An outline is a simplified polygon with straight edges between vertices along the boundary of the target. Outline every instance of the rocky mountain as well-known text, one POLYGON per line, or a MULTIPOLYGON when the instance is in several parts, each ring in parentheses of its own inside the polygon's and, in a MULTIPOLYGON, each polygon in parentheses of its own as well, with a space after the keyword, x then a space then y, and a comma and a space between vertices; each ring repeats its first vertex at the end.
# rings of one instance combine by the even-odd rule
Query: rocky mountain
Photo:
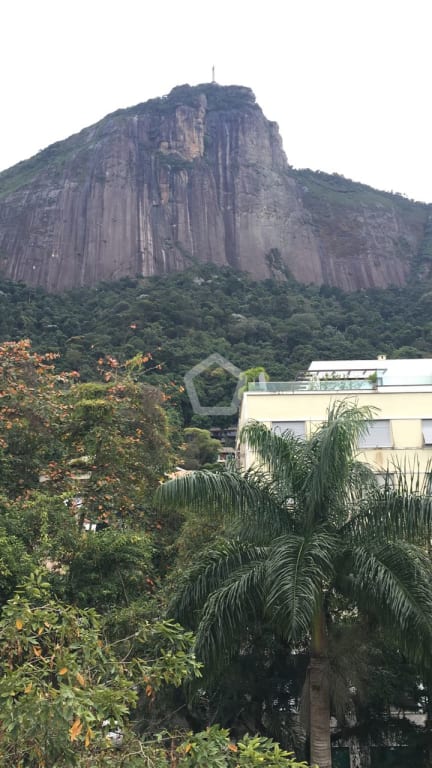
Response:
POLYGON ((0 275, 55 291, 131 276, 161 274, 183 269, 193 263, 209 261, 247 271, 256 278, 291 275, 301 282, 328 283, 348 290, 404 284, 410 275, 428 272, 432 253, 432 207, 333 176, 289 167, 276 123, 267 120, 250 89, 236 86, 225 87, 214 84, 175 87, 168 96, 113 113, 96 124, 0 174, 0 275))

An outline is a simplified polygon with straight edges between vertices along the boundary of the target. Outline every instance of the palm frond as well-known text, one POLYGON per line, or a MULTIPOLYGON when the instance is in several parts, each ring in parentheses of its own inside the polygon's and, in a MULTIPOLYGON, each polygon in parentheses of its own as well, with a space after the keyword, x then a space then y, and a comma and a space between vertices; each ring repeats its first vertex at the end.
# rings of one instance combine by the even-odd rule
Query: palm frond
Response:
POLYGON ((198 657, 207 662, 211 662, 216 664, 227 661, 239 647, 239 640, 244 637, 248 627, 262 617, 263 613, 264 586, 265 576, 265 562, 253 561, 232 573, 227 583, 211 594, 206 602, 197 632, 195 647, 198 657))
POLYGON ((394 540, 403 539, 409 542, 427 544, 430 539, 432 531, 432 495, 425 496, 420 494, 400 492, 399 488, 394 489, 389 481, 382 487, 370 487, 362 500, 358 503, 356 511, 351 517, 341 528, 341 534, 351 541, 384 540, 394 540))
POLYGON ((261 500, 261 490, 258 484, 251 482, 251 478, 235 471, 226 471, 214 472, 207 470, 198 470, 168 481, 159 486, 155 494, 155 501, 158 506, 176 507, 177 508, 188 507, 196 511, 209 510, 219 511, 237 509, 239 502, 243 507, 254 505, 261 500))
POLYGON ((252 542, 258 545, 268 545, 275 539, 290 532, 294 532, 298 522, 298 506, 295 499, 290 495, 288 495, 285 487, 268 473, 264 473, 260 468, 252 467, 245 472, 244 480, 254 486, 256 490, 255 503, 239 505, 226 515, 227 528, 232 536, 241 540, 252 542))
POLYGON ((307 442, 296 436, 288 430, 281 434, 277 434, 269 430, 267 426, 259 422, 250 421, 243 428, 240 435, 241 442, 246 443, 256 454, 260 467, 265 469, 279 487, 281 494, 290 497, 297 496, 303 486, 309 460, 307 442))
POLYGON ((187 507, 205 514, 219 514, 223 516, 232 533, 254 542, 264 544, 271 539, 280 535, 291 528, 290 521, 292 510, 281 498, 280 490, 270 475, 259 469, 251 469, 244 473, 233 470, 214 472, 204 470, 192 472, 187 475, 168 481, 159 487, 156 493, 156 502, 159 506, 178 507, 187 507))
POLYGON ((323 586, 330 582, 334 572, 333 567, 338 541, 332 534, 322 529, 318 529, 304 537, 291 535, 282 537, 275 541, 268 555, 266 582, 266 613, 289 640, 297 641, 309 633, 318 602, 321 597, 323 586))
POLYGON ((432 637, 432 578, 429 557, 422 549, 406 542, 386 542, 382 541, 374 547, 368 546, 354 546, 345 562, 348 567, 348 573, 345 566, 345 580, 342 582, 349 597, 354 598, 358 605, 374 612, 379 618, 381 625, 390 627, 413 660, 418 660, 431 657, 432 637))
POLYGON ((209 596, 221 587, 238 572, 245 568, 254 567, 266 557, 266 549, 250 545, 237 541, 228 542, 222 541, 218 545, 203 553, 197 561, 180 580, 176 594, 170 604, 168 614, 184 625, 190 627, 196 626, 201 611, 209 596))
POLYGON ((354 459, 348 467, 347 487, 346 504, 348 510, 352 509, 354 504, 356 506, 363 497, 370 492, 374 492, 378 485, 377 476, 373 469, 365 462, 354 459))
POLYGON ((344 399, 335 402, 329 407, 327 419, 313 435, 310 440, 310 450, 314 458, 309 475, 306 480, 307 495, 306 508, 306 515, 311 520, 323 520, 330 509, 339 506, 339 502, 345 500, 350 481, 356 480, 352 472, 354 458, 357 452, 358 441, 361 436, 367 433, 368 427, 368 422, 372 417, 374 409, 367 407, 359 407, 355 401, 344 399))
POLYGON ((404 458, 403 462, 396 458, 392 461, 387 474, 388 479, 387 484, 401 495, 411 495, 431 496, 432 459, 428 459, 424 472, 421 469, 420 457, 416 455, 411 459, 404 458))
POLYGON ((303 440, 288 432, 281 436, 273 433, 262 423, 250 422, 242 429, 241 438, 257 455, 258 460, 278 484, 279 492, 292 499, 302 510, 302 517, 310 527, 327 519, 330 513, 335 517, 338 510, 346 508, 347 499, 359 496, 361 484, 372 482, 372 472, 365 467, 361 468, 355 461, 359 437, 367 432, 368 422, 372 417, 373 409, 366 407, 359 408, 355 402, 345 399, 334 403, 330 406, 327 419, 308 440, 303 440))

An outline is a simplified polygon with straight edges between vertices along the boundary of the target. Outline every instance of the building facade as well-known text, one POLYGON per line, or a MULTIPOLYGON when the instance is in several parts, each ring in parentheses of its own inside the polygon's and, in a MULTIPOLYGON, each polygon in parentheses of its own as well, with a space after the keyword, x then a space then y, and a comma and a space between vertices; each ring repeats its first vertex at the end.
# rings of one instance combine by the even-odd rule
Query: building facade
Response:
MULTIPOLYGON (((302 379, 292 382, 256 382, 243 394, 239 419, 239 431, 250 420, 262 422, 275 432, 282 433, 288 428, 300 437, 308 437, 325 420, 329 405, 344 398, 373 410, 368 432, 359 443, 359 458, 367 463, 380 475, 402 466, 406 473, 419 471, 422 475, 429 472, 429 465, 432 460, 432 359, 410 359, 388 360, 383 356, 373 360, 313 361, 302 379)), ((247 446, 239 446, 240 463, 245 468, 253 464, 253 454, 247 446)))

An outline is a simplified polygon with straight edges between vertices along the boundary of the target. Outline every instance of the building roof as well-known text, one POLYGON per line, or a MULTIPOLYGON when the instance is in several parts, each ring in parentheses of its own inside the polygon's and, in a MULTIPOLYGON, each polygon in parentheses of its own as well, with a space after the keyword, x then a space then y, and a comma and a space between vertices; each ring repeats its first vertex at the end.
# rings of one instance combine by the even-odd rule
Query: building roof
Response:
POLYGON ((396 359, 387 359, 382 356, 374 359, 331 360, 313 361, 301 377, 289 382, 261 381, 250 383, 246 394, 291 394, 324 392, 373 390, 375 392, 432 392, 432 358, 396 359))
POLYGON ((386 386, 417 386, 432 385, 432 359, 428 358, 400 359, 386 359, 384 355, 375 359, 366 359, 313 361, 308 370, 308 376, 319 379, 332 377, 348 379, 366 379, 375 373, 379 384, 386 386))

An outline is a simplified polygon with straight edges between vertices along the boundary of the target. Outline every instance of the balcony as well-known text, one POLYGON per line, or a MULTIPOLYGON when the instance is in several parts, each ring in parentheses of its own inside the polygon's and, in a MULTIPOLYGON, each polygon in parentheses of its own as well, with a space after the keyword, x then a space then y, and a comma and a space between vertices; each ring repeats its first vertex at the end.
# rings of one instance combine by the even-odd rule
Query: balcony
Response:
POLYGON ((323 392, 336 391, 370 391, 376 389, 377 385, 376 382, 366 379, 350 379, 322 379, 285 382, 261 381, 248 384, 248 392, 287 393, 306 392, 319 391, 323 392))

